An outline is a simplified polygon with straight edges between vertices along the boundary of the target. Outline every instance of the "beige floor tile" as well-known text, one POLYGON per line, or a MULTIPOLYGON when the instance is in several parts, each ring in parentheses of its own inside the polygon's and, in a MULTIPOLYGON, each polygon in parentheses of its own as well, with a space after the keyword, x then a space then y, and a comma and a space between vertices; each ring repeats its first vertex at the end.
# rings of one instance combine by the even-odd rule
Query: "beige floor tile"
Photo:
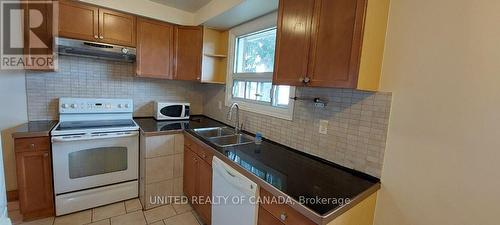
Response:
POLYGON ((19 201, 11 201, 13 202, 8 202, 7 205, 8 211, 12 211, 19 210, 19 201))
POLYGON ((81 225, 91 223, 92 214, 92 210, 87 210, 85 211, 79 212, 55 218, 54 225, 81 225))
POLYGON ((165 225, 163 221, 159 221, 151 224, 148 225, 165 225))
POLYGON ((198 221, 197 220, 194 215, 190 212, 182 214, 164 220, 165 224, 166 225, 199 225, 198 221))
POLYGON ((128 213, 133 212, 138 210, 142 210, 142 206, 139 200, 140 199, 130 199, 132 200, 125 201, 125 206, 127 214, 128 213))
POLYGON ((106 219, 104 220, 103 220, 95 222, 88 224, 89 225, 110 225, 110 219, 106 219))
POLYGON ((193 210, 191 206, 192 205, 185 203, 187 204, 172 204, 172 205, 175 210, 177 214, 181 214, 187 212, 189 212, 193 210))
POLYGON ((20 225, 53 225, 54 221, 54 217, 49 217, 51 218, 46 218, 33 221, 23 223, 20 225))
POLYGON ((135 212, 111 218, 111 225, 146 225, 146 221, 144 217, 144 215, 142 211, 137 211, 135 212))
POLYGON ((23 219, 22 215, 19 210, 16 210, 12 211, 8 211, 8 215, 13 225, 14 224, 18 224, 22 223, 23 219))
POLYGON ((148 223, 151 223, 165 219, 173 216, 177 214, 176 213, 174 209, 171 205, 164 205, 166 206, 161 206, 144 212, 144 214, 148 223))
POLYGON ((118 203, 112 204, 93 209, 93 214, 92 221, 98 221, 120 215, 126 214, 125 205, 122 201, 118 203))

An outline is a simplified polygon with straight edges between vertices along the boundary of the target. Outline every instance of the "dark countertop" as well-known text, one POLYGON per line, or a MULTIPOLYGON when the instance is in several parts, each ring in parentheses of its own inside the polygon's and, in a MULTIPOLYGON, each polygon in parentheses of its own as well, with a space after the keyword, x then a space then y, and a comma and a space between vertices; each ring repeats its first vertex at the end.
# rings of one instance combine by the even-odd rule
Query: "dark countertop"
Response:
MULTIPOLYGON (((189 122, 184 120, 184 129, 163 127, 162 122, 149 118, 136 120, 144 133, 164 134, 170 132, 179 132, 184 130, 201 141, 210 146, 247 171, 299 202, 303 198, 348 199, 352 200, 371 190, 378 190, 380 185, 379 179, 371 176, 301 152, 265 139, 259 146, 254 143, 232 147, 220 148, 206 140, 191 129, 196 128, 223 126, 227 125, 203 116, 193 116, 189 122)), ((342 207, 342 204, 331 202, 327 204, 302 203, 309 209, 324 219, 342 207)))
POLYGON ((214 127, 222 124, 214 120, 209 119, 205 119, 202 121, 197 119, 204 118, 208 118, 203 116, 191 116, 191 120, 185 120, 163 121, 159 121, 151 117, 139 118, 134 118, 135 122, 139 125, 141 131, 145 136, 149 136, 164 135, 183 132, 184 130, 192 128, 209 127, 214 127))
POLYGON ((31 121, 18 126, 12 134, 13 139, 14 138, 20 138, 39 137, 50 136, 50 132, 54 127, 57 123, 59 121, 51 120, 47 120, 45 121, 31 121))

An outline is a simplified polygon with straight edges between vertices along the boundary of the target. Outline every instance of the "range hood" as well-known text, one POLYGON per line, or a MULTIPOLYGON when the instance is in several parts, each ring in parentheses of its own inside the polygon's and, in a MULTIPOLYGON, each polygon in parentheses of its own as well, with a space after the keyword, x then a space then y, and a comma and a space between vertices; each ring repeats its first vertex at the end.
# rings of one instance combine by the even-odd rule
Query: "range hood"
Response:
POLYGON ((117 61, 134 62, 136 58, 136 49, 132 47, 121 46, 80 40, 64 38, 60 37, 56 37, 55 40, 57 51, 60 55, 67 55, 85 57, 90 58, 94 58, 117 61))

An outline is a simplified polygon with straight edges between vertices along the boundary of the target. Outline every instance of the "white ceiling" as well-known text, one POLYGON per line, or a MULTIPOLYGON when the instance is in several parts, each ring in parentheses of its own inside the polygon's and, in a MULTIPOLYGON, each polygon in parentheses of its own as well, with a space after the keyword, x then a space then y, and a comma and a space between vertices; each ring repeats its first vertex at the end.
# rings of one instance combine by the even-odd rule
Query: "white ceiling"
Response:
POLYGON ((197 11, 204 6, 210 2, 212 0, 151 0, 151 1, 155 2, 172 7, 185 11, 191 12, 193 13, 197 11))
POLYGON ((246 0, 240 4, 221 14, 210 19, 203 24, 207 26, 220 29, 227 29, 251 20, 256 18, 267 14, 277 10, 279 2, 279 0, 246 0))

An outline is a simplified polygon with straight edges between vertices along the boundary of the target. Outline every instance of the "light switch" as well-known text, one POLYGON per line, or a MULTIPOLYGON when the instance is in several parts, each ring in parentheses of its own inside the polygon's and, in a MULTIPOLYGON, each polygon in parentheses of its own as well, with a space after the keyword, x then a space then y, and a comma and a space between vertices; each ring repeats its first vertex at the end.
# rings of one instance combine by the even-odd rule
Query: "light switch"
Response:
POLYGON ((319 133, 323 134, 327 134, 328 130, 328 125, 329 121, 327 120, 320 120, 319 125, 319 133))

